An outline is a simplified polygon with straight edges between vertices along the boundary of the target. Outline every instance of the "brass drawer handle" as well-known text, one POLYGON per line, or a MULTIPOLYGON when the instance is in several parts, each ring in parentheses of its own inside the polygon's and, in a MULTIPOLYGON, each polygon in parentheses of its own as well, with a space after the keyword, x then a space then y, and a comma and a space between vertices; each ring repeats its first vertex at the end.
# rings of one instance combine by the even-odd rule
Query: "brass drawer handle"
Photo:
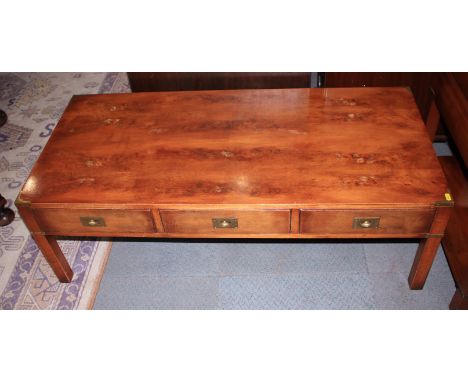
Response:
POLYGON ((104 218, 100 217, 80 217, 81 224, 86 227, 102 227, 106 226, 104 218))
POLYGON ((353 221, 353 228, 356 229, 367 229, 372 228, 374 229, 379 228, 380 218, 381 217, 355 217, 353 221))
POLYGON ((365 221, 360 222, 360 226, 363 228, 367 228, 371 227, 372 223, 372 222, 368 220, 363 220, 365 221))
POLYGON ((238 219, 236 218, 212 218, 213 228, 237 228, 238 226, 238 219))

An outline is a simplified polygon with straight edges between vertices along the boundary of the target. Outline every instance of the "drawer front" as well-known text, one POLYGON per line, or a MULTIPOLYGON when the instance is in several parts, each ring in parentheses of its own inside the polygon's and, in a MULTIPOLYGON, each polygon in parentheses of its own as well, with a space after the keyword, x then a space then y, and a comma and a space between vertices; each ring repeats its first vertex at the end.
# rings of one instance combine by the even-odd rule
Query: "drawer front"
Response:
POLYGON ((179 210, 160 210, 160 213, 165 232, 172 233, 211 234, 215 235, 244 234, 269 234, 290 233, 290 210, 179 210))
POLYGON ((417 234, 429 232, 435 211, 432 209, 423 209, 403 210, 375 209, 373 210, 301 210, 300 217, 300 232, 314 234, 417 234))
POLYGON ((156 232, 153 222, 150 210, 123 210, 101 209, 35 209, 34 213, 38 221, 40 228, 46 232, 98 232, 147 233, 156 232))

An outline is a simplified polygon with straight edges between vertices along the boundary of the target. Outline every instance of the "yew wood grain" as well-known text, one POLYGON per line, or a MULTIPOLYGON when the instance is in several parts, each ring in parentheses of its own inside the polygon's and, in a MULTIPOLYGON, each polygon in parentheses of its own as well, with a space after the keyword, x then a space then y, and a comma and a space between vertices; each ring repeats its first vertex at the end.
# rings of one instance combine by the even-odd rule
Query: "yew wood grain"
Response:
POLYGON ((249 210, 213 210, 201 211, 179 210, 161 210, 160 213, 164 228, 165 233, 193 233, 229 236, 232 234, 288 234, 290 231, 290 210, 259 210, 255 211, 249 210), (237 227, 233 228, 214 228, 212 219, 236 219, 237 223, 237 227))
POLYGON ((410 277, 410 286, 421 289, 427 276, 448 217, 436 204, 444 199, 447 188, 444 176, 410 91, 404 88, 349 88, 345 89, 285 89, 122 94, 74 96, 31 172, 16 201, 20 212, 38 245, 61 281, 71 281, 72 272, 53 236, 89 236, 193 238, 339 238, 412 237, 423 238, 410 277), (382 213, 382 229, 357 232, 348 228, 352 218, 373 216, 382 213), (216 219, 238 219, 238 225, 225 229, 215 228, 212 221, 216 219), (318 221, 313 219, 318 213, 327 218, 322 229, 317 230, 318 221), (428 228, 436 238, 427 235, 428 228))
POLYGON ((350 88, 346 89, 308 89, 248 90, 90 95, 73 97, 19 196, 19 200, 33 204, 130 206, 139 204, 162 205, 208 204, 309 206, 324 205, 427 206, 442 198, 446 190, 445 179, 412 96, 406 88, 350 88))
POLYGON ((323 234, 331 232, 335 233, 350 234, 369 233, 385 235, 386 234, 418 234, 429 232, 434 216, 435 209, 402 210, 394 209, 383 210, 376 209, 358 210, 331 210, 301 210, 301 233, 319 234, 323 234), (379 218, 379 224, 378 228, 357 228, 353 227, 353 218, 371 218, 379 218))
POLYGON ((137 210, 123 209, 119 210, 101 209, 75 209, 53 208, 44 208, 42 209, 33 209, 36 219, 43 232, 87 232, 113 232, 144 233, 157 232, 153 222, 150 210, 137 210), (101 227, 84 226, 79 219, 85 217, 90 218, 103 219, 105 225, 101 227))

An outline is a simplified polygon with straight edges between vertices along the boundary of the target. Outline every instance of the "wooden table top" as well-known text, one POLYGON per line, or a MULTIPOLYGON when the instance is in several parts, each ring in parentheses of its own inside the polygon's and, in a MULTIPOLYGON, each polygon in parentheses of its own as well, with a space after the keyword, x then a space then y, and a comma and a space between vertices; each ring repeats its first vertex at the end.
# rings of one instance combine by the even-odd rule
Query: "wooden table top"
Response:
POLYGON ((95 206, 132 205, 243 205, 346 206, 350 205, 397 206, 413 206, 430 205, 445 198, 446 182, 412 95, 407 88, 337 88, 331 89, 242 90, 94 95, 74 96, 32 171, 19 197, 21 202, 30 202, 39 206, 70 204, 95 206))

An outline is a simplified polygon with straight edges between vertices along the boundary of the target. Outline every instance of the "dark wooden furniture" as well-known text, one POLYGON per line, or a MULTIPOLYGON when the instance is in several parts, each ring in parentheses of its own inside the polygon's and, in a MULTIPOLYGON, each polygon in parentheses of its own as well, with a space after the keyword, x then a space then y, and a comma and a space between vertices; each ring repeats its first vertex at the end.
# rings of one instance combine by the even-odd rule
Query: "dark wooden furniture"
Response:
POLYGON ((451 218, 448 224, 446 234, 442 243, 456 284, 457 290, 450 305, 451 309, 468 309, 468 179, 467 175, 468 153, 468 73, 439 73, 433 85, 435 96, 433 104, 431 105, 432 115, 430 122, 430 131, 433 131, 441 117, 449 133, 455 154, 449 157, 438 157, 441 163, 456 204, 451 218))
POLYGON ((354 87, 358 86, 369 87, 377 87, 402 86, 410 88, 414 96, 423 118, 426 119, 428 114, 431 102, 433 98, 431 90, 437 74, 432 72, 328 72, 324 74, 323 87, 354 87))
POLYGON ((7 121, 7 114, 2 110, 0 110, 0 127, 4 125, 7 121))
POLYGON ((5 226, 9 224, 13 221, 15 216, 14 211, 9 208, 6 207, 6 203, 7 203, 6 199, 0 194, 0 227, 5 226))
POLYGON ((109 236, 183 238, 420 238, 420 244, 409 277, 409 286, 414 289, 422 289, 442 237, 453 204, 447 190, 446 181, 412 96, 407 88, 350 88, 333 89, 244 90, 90 95, 73 97, 31 173, 16 201, 19 211, 39 247, 61 281, 71 281, 73 274, 56 241, 56 236, 109 236))
MULTIPOLYGON (((15 216, 14 211, 9 208, 6 207, 6 203, 7 203, 6 199, 0 194, 0 227, 5 226, 9 224, 13 221, 15 216)), ((7 121, 7 114, 2 110, 0 110, 0 127, 4 125, 7 121)))
POLYGON ((177 72, 157 72, 153 73, 137 72, 129 72, 128 76, 132 92, 144 92, 151 91, 155 92, 166 91, 209 90, 248 89, 266 89, 289 88, 307 88, 311 87, 311 73, 297 72, 268 72, 264 73, 256 72, 177 72))

